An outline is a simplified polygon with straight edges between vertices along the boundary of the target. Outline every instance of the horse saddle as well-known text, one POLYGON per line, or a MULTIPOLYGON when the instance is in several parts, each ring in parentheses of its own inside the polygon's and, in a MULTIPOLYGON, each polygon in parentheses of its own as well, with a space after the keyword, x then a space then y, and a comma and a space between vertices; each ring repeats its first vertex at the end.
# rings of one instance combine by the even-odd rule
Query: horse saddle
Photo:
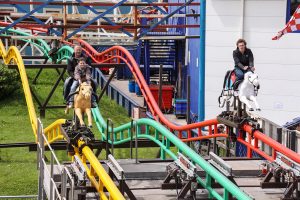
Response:
MULTIPOLYGON (((72 84, 74 80, 72 77, 68 77, 65 81, 64 83, 63 92, 64 100, 67 101, 70 91, 72 84)), ((93 79, 91 79, 91 83, 94 93, 96 93, 97 85, 96 81, 93 79)))
POLYGON ((225 76, 223 85, 223 89, 228 90, 234 89, 235 90, 237 89, 239 84, 240 84, 240 82, 237 78, 234 70, 228 70, 225 76))

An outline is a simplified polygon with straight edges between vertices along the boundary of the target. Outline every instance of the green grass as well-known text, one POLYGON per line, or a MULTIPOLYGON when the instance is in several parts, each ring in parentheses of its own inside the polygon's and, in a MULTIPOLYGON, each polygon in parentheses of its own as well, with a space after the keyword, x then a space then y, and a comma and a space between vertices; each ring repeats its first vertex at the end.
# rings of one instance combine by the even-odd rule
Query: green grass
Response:
MULTIPOLYGON (((36 167, 36 152, 29 152, 27 148, 11 148, 9 149, 0 149, 0 195, 28 195, 37 194, 37 183, 38 173, 36 167)), ((24 95, 22 87, 10 96, 0 102, 0 143, 31 142, 35 140, 30 123, 24 95)), ((101 111, 105 118, 110 117, 114 122, 117 125, 130 121, 130 119, 126 114, 126 110, 104 96, 100 103, 101 111)), ((32 88, 36 92, 38 97, 44 101, 54 84, 58 74, 53 70, 44 70, 39 79, 36 85, 31 84, 32 88)), ((70 119, 72 118, 71 114, 65 115, 63 109, 46 110, 46 118, 42 119, 44 127, 46 127, 57 119, 62 118, 70 119)), ((62 92, 62 84, 61 82, 49 103, 49 105, 60 105, 63 103, 62 92)), ((60 160, 70 160, 65 151, 57 151, 56 154, 60 160)), ((30 84, 36 72, 36 70, 27 70, 30 84)), ((94 127, 93 133, 98 136, 100 135, 94 127)), ((39 113, 36 105, 36 112, 39 113)))

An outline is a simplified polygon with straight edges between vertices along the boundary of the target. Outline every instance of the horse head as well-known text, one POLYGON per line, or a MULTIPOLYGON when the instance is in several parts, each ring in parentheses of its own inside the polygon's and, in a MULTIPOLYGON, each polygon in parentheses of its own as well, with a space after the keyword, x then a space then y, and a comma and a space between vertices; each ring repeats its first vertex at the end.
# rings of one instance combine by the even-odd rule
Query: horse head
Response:
POLYGON ((248 82, 256 87, 260 86, 259 85, 258 75, 253 72, 247 72, 246 74, 245 72, 244 79, 245 80, 249 81, 248 82))
POLYGON ((83 96, 85 99, 90 99, 92 94, 92 88, 91 84, 87 83, 88 82, 84 82, 80 84, 79 89, 79 95, 83 96))

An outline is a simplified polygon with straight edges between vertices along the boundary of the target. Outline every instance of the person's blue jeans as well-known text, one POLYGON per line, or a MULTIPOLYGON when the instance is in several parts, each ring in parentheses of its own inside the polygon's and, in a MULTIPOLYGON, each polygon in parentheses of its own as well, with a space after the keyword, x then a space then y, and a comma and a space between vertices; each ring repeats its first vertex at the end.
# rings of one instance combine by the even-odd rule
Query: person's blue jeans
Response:
MULTIPOLYGON (((79 81, 75 80, 74 80, 71 87, 70 92, 71 95, 73 93, 76 92, 76 90, 79 85, 79 81)), ((69 102, 74 102, 74 95, 72 95, 69 100, 69 102)))
MULTIPOLYGON (((76 90, 79 85, 79 81, 75 80, 74 80, 71 87, 70 92, 71 95, 73 93, 76 92, 76 90)), ((69 102, 74 102, 74 95, 72 95, 69 100, 69 102)), ((93 103, 94 101, 95 103, 96 99, 94 95, 93 94, 91 98, 93 103)))
POLYGON ((238 80, 243 80, 244 78, 244 74, 245 72, 239 68, 237 67, 235 67, 235 73, 238 80))

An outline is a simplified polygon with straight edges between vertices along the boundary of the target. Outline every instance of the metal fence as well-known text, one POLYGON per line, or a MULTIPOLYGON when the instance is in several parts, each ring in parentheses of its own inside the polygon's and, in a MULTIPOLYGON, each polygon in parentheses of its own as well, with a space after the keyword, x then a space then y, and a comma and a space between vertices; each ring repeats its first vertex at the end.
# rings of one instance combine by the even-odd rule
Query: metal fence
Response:
POLYGON ((45 137, 43 126, 39 118, 37 121, 38 126, 37 137, 37 167, 39 171, 38 195, 38 199, 60 200, 69 199, 74 199, 74 180, 69 171, 65 166, 61 165, 55 154, 55 153, 48 141, 46 135, 45 137), (50 154, 50 163, 47 163, 45 156, 45 146, 48 146, 50 154), (62 188, 57 188, 59 184, 62 188))
MULTIPOLYGON (((136 107, 138 107, 140 106, 124 93, 114 86, 110 84, 107 89, 106 94, 109 98, 117 102, 118 104, 126 109, 128 113, 128 117, 132 115, 132 109, 136 107)), ((93 80, 94 78, 102 90, 107 81, 106 77, 105 77, 99 69, 93 69, 93 80)))
MULTIPOLYGON (((258 117, 258 120, 262 126, 261 128, 263 129, 263 133, 269 137, 277 141, 288 148, 296 152, 296 153, 300 153, 300 132, 295 130, 289 130, 269 120, 262 117, 258 117)), ((261 146, 262 150, 271 155, 272 154, 271 150, 272 151, 270 147, 264 144, 261 144, 261 146)))

